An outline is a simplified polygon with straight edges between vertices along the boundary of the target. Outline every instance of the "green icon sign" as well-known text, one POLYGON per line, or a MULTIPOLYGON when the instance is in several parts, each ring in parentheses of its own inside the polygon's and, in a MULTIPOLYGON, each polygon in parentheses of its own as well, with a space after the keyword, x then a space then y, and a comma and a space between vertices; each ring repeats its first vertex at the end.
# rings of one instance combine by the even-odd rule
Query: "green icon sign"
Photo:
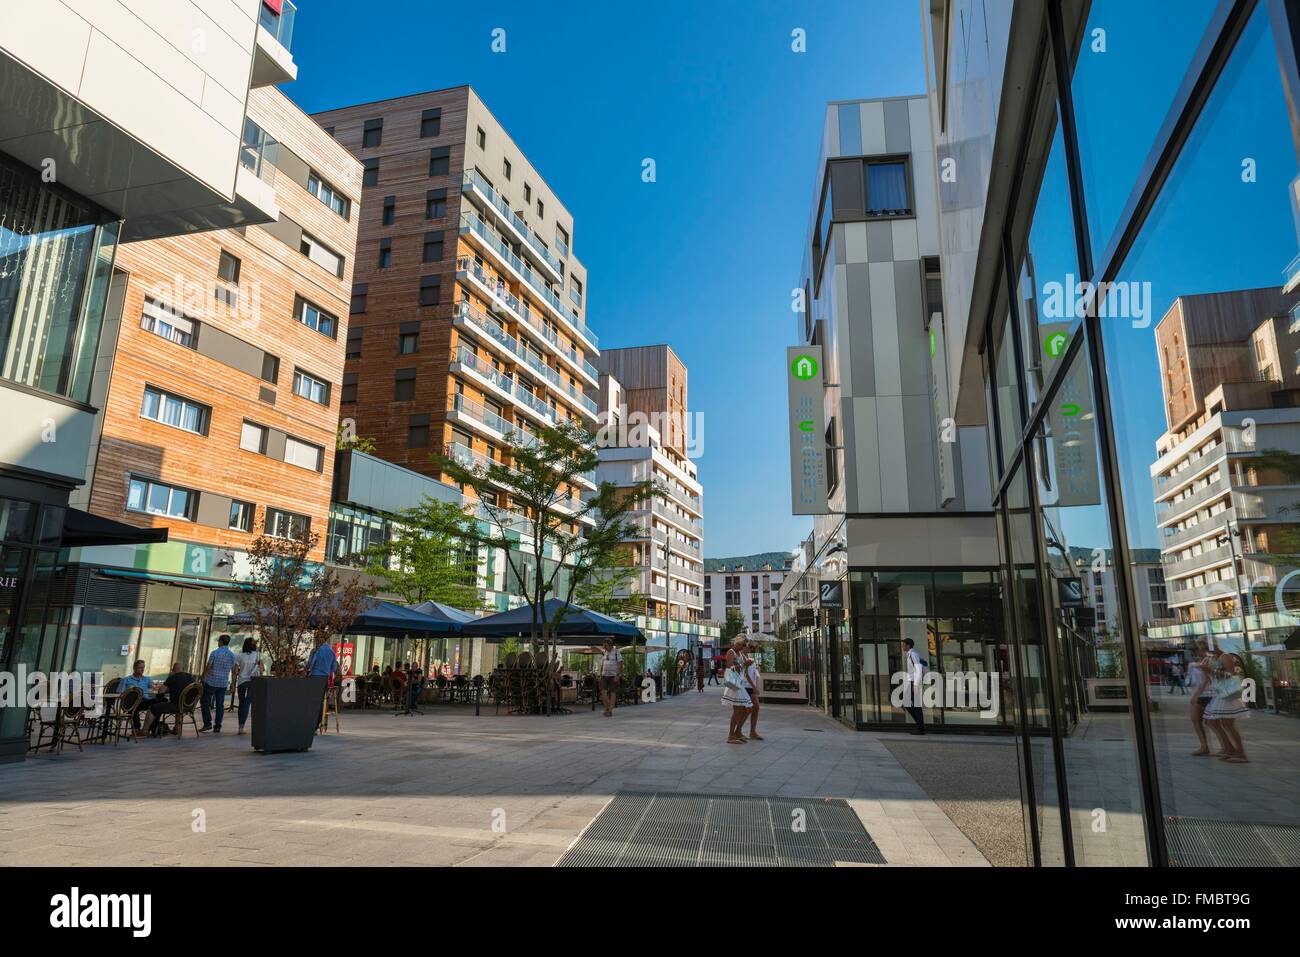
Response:
POLYGON ((812 420, 802 420, 799 424, 799 428, 801 431, 808 432, 814 431, 814 424, 812 420))
POLYGON ((818 363, 812 356, 804 354, 796 357, 793 362, 792 367, 792 373, 797 379, 806 380, 813 378, 818 373, 818 363))
POLYGON ((936 337, 935 333, 932 329, 929 334, 929 344, 930 356, 934 357, 936 353, 936 337))
POLYGON ((1063 415, 1067 417, 1072 417, 1078 415, 1080 411, 1080 406, 1075 403, 1065 403, 1060 406, 1060 410, 1063 415))
POLYGON ((1050 358, 1058 358, 1065 349, 1069 341, 1069 336, 1063 332, 1059 332, 1048 336, 1044 341, 1043 348, 1046 355, 1050 358))

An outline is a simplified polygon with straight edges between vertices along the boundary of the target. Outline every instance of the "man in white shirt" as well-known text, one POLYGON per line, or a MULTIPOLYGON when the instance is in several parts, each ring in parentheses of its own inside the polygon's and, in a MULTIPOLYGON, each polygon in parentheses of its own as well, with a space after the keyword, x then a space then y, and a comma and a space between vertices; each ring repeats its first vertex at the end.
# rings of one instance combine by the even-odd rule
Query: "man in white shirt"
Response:
POLYGON ((906 710, 916 723, 916 728, 908 733, 922 735, 926 734, 924 726, 924 715, 922 705, 923 682, 926 666, 919 653, 915 650, 913 638, 903 638, 902 645, 906 677, 910 687, 912 706, 904 706, 906 710))
POLYGON ((622 683, 623 663, 621 652, 615 648, 612 639, 606 638, 603 643, 604 649, 600 665, 600 692, 605 709, 604 716, 608 717, 612 716, 618 686, 622 683))

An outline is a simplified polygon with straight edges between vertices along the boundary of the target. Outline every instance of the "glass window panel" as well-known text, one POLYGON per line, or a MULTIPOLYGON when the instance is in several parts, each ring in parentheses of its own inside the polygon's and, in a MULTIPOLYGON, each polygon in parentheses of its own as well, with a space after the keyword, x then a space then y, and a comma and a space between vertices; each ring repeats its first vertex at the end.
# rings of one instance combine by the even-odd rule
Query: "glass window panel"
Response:
POLYGON ((1126 206, 1130 194, 1213 13, 1218 0, 1093 0, 1071 85, 1093 258, 1099 262, 1126 206))
POLYGON ((1058 731, 1062 738, 1075 863, 1081 866, 1147 866, 1135 725, 1128 690, 1129 667, 1125 646, 1124 617, 1118 603, 1117 576, 1123 574, 1128 587, 1135 587, 1146 566, 1116 564, 1110 533, 1108 504, 1101 474, 1091 378, 1086 348, 1075 356, 1036 436, 1036 478, 1041 514, 1046 585, 1043 589, 1058 731))
POLYGON ((161 398, 161 394, 155 390, 146 388, 144 392, 141 410, 141 415, 153 419, 158 419, 158 410, 161 398))
POLYGON ((872 163, 867 165, 867 194, 868 214, 885 214, 900 215, 910 213, 905 163, 899 162, 893 163, 872 163))
POLYGON ((168 510, 171 490, 167 486, 156 483, 148 483, 147 509, 152 512, 163 514, 167 514, 168 510))
POLYGON ((993 340, 993 353, 996 358, 995 378, 999 441, 1004 466, 1011 461, 1020 445, 1024 422, 1021 412, 1019 392, 1019 378, 1011 333, 1009 313, 995 329, 993 340))
POLYGON ((1144 685, 1149 698, 1168 846, 1181 864, 1177 849, 1194 842, 1205 850, 1195 864, 1298 864, 1300 860, 1269 829, 1300 826, 1300 807, 1291 782, 1298 772, 1300 663, 1282 650, 1300 624, 1299 524, 1300 378, 1290 357, 1298 345, 1288 317, 1297 295, 1289 290, 1299 246, 1293 214, 1298 165, 1267 6, 1256 7, 1116 281, 1117 306, 1101 319, 1130 554, 1163 567, 1163 585, 1137 594, 1144 685), (1208 822, 1247 826, 1255 837, 1231 848, 1201 837, 1208 822), (1120 292, 1143 308, 1124 310, 1120 292))

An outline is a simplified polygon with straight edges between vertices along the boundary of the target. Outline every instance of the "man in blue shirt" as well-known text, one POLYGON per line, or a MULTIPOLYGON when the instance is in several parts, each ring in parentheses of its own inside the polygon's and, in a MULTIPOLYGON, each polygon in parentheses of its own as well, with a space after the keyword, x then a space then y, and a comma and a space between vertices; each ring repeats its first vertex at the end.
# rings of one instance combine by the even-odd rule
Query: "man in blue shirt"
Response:
POLYGON ((144 674, 145 666, 145 661, 141 659, 134 662, 132 674, 121 678, 116 687, 117 693, 124 694, 131 688, 138 688, 142 694, 141 706, 132 714, 132 721, 137 732, 139 728, 140 715, 148 713, 149 706, 154 699, 153 686, 153 679, 149 676, 144 674))
POLYGON ((235 654, 228 648, 231 638, 230 634, 221 634, 218 639, 218 646, 209 656, 202 678, 202 689, 201 708, 203 723, 200 732, 210 731, 220 734, 224 709, 224 700, 229 686, 232 669, 235 663, 235 654), (213 722, 212 709, 215 704, 215 726, 213 722))
POLYGON ((337 654, 324 636, 317 636, 317 646, 309 657, 307 664, 308 675, 324 677, 328 680, 322 696, 321 711, 321 723, 324 722, 325 697, 328 693, 331 678, 338 669, 337 654))

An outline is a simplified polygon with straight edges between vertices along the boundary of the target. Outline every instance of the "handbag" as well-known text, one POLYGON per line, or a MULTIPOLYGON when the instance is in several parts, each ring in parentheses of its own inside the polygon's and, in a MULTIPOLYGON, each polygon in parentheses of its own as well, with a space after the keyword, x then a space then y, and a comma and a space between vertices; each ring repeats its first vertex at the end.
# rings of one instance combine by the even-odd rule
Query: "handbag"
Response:
POLYGON ((743 675, 739 672, 731 668, 727 668, 724 677, 724 683, 727 687, 738 691, 744 687, 743 675))

